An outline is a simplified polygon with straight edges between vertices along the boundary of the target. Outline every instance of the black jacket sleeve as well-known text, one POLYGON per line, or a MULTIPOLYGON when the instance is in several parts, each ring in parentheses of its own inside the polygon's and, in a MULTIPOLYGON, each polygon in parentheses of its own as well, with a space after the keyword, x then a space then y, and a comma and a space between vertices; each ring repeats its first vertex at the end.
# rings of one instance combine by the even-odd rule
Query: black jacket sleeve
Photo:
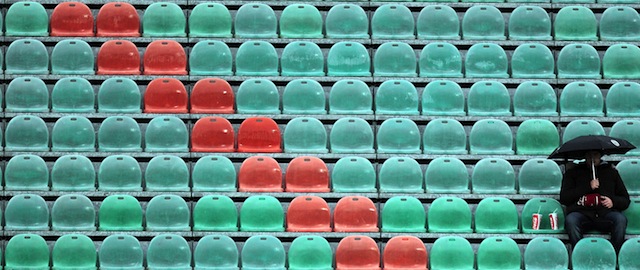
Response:
POLYGON ((579 182, 576 176, 575 170, 569 170, 564 174, 561 187, 560 194, 560 203, 566 206, 574 205, 583 195, 593 192, 589 186, 579 182))
POLYGON ((612 177, 615 183, 615 195, 611 197, 613 204, 613 208, 622 211, 628 208, 630 204, 630 197, 626 188, 617 170, 613 169, 612 177))

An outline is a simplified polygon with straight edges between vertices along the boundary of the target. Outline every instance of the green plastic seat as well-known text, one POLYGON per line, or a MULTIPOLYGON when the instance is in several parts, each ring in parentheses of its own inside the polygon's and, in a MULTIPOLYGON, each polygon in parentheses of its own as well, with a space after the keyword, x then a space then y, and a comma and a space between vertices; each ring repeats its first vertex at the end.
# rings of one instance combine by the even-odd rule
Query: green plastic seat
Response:
POLYGON ((289 82, 283 90, 282 97, 283 114, 326 114, 326 101, 325 92, 321 84, 314 80, 306 79, 297 79, 289 82))
MULTIPOLYGON (((542 7, 529 5, 523 5, 516 8, 511 12, 508 25, 509 39, 512 40, 552 40, 551 31, 551 20, 548 13, 542 7)), ((516 1, 508 1, 512 3, 516 1)))
POLYGON ((516 194, 516 178, 514 170, 511 164, 507 160, 500 158, 483 158, 475 164, 471 178, 473 193, 480 194, 516 194))
POLYGON ((103 160, 98 171, 98 190, 103 191, 142 191, 142 173, 138 162, 132 157, 128 155, 110 155, 103 160))
POLYGON ((564 231, 565 215, 561 204, 556 200, 552 198, 532 198, 526 202, 521 212, 521 224, 523 233, 540 234, 550 234, 563 233, 564 231), (554 212, 558 215, 558 229, 554 230, 551 229, 549 218, 547 218, 549 214, 554 212), (532 225, 532 214, 541 214, 540 224, 538 230, 533 230, 532 225))
POLYGON ((513 98, 514 116, 558 116, 557 107, 557 102, 558 104, 556 93, 553 87, 547 83, 542 81, 527 81, 520 84, 516 89, 513 98))
POLYGON ((623 211, 624 216, 627 218, 627 222, 626 233, 629 234, 640 234, 640 200, 636 199, 632 199, 630 204, 628 208, 623 211))
POLYGON ((380 188, 380 192, 412 193, 420 193, 424 192, 423 185, 423 174, 422 169, 415 159, 407 157, 391 157, 383 162, 378 174, 380 188))
POLYGON ((140 128, 136 120, 128 116, 108 116, 102 123, 98 131, 98 150, 101 152, 138 152, 142 151, 141 145, 142 143, 142 136, 140 128))
POLYGON ((185 37, 186 35, 185 28, 186 30, 186 17, 182 9, 177 4, 169 2, 156 2, 149 5, 145 10, 142 19, 142 32, 144 37, 185 37))
POLYGON ((593 12, 588 7, 578 6, 567 6, 560 9, 556 15, 554 21, 554 26, 555 40, 598 40, 597 32, 598 28, 598 22, 593 12))
POLYGON ((74 74, 91 75, 95 74, 94 67, 95 63, 94 56, 91 46, 85 41, 78 39, 65 39, 56 44, 51 53, 51 74, 67 75, 74 74))
POLYGON ((562 142, 566 142, 572 139, 576 138, 580 136, 593 135, 605 135, 604 129, 600 123, 596 121, 588 119, 581 120, 574 120, 569 123, 563 130, 562 135, 562 142))
POLYGON ((150 200, 146 207, 145 215, 146 225, 146 230, 151 231, 188 231, 191 229, 189 224, 190 224, 191 215, 189 207, 182 197, 175 195, 157 195, 150 200))
MULTIPOLYGON (((5 74, 33 74, 44 75, 49 74, 49 53, 42 42, 34 39, 20 39, 12 42, 6 50, 4 57, 5 63, 5 74)), ((7 32, 8 35, 11 32, 7 32)))
POLYGON ((5 143, 5 151, 49 151, 49 131, 44 121, 40 118, 36 116, 26 115, 18 115, 10 120, 6 127, 4 135, 5 143))
POLYGON ((439 157, 430 162, 424 174, 424 179, 426 191, 428 193, 470 193, 469 184, 470 175, 468 170, 464 163, 459 158, 439 157))
POLYGON ((98 252, 100 265, 100 269, 114 270, 118 269, 135 270, 139 270, 143 269, 143 263, 144 257, 142 248, 138 240, 134 237, 130 235, 118 234, 108 236, 103 242, 98 252))
POLYGON ((5 264, 4 268, 8 270, 28 269, 33 270, 45 270, 49 269, 50 252, 46 241, 40 236, 36 234, 17 234, 8 241, 5 248, 4 257, 5 264))
POLYGON ((506 53, 500 45, 492 43, 475 43, 467 52, 465 60, 465 69, 466 77, 471 78, 509 78, 508 69, 508 61, 506 53))
POLYGON ((193 253, 194 259, 195 269, 200 270, 220 269, 221 270, 237 270, 239 261, 239 252, 235 242, 228 235, 208 235, 201 238, 197 243, 193 253))
POLYGON ((250 4, 245 4, 240 7, 235 15, 234 22, 235 38, 257 38, 261 39, 270 38, 277 38, 277 24, 278 26, 277 18, 272 8, 266 4, 258 3, 248 3, 250 4))
POLYGON ((99 224, 99 231, 139 231, 143 230, 143 211, 139 202, 135 197, 128 195, 110 195, 103 200, 98 212, 99 224))
POLYGON ((355 39, 369 39, 369 19, 363 8, 358 5, 352 4, 339 4, 332 7, 326 15, 325 24, 326 37, 334 39, 346 38, 355 39))
POLYGON ((224 4, 208 2, 197 4, 191 11, 188 18, 189 32, 189 37, 208 38, 206 37, 224 38, 228 38, 232 37, 231 31, 232 27, 232 18, 228 9, 224 4))
POLYGON ((517 47, 512 56, 511 62, 512 78, 555 78, 554 70, 555 68, 555 61, 551 51, 546 45, 531 43, 523 44, 517 47))
POLYGON ((51 177, 51 189, 54 191, 95 191, 96 173, 93 163, 86 157, 82 155, 65 155, 58 158, 51 169, 50 179, 51 177))
POLYGON ((461 87, 455 82, 447 80, 436 80, 431 82, 427 85, 422 93, 421 103, 422 107, 421 115, 443 115, 462 116, 466 115, 465 108, 465 98, 461 87))
POLYGON ((426 211, 422 204, 417 198, 408 196, 395 196, 386 201, 381 211, 381 227, 382 232, 398 232, 413 233, 426 232, 426 211))
POLYGON ((599 54, 593 46, 586 44, 578 44, 575 43, 564 46, 558 55, 556 62, 558 73, 558 78, 562 79, 567 78, 576 78, 601 79, 600 68, 601 63, 599 54))
POLYGON ((564 243, 557 238, 551 237, 537 237, 528 242, 524 252, 523 259, 525 268, 533 270, 545 270, 549 269, 560 270, 565 270, 570 268, 568 266, 569 262, 569 257, 567 249, 564 243))
POLYGON ((373 60, 374 72, 374 76, 378 76, 382 77, 386 76, 391 77, 417 77, 416 68, 416 55, 412 47, 406 43, 402 42, 385 42, 376 49, 373 60))
POLYGON ((187 165, 182 158, 176 156, 166 155, 159 155, 152 158, 147 165, 144 176, 146 188, 147 191, 189 191, 189 180, 190 174, 187 165))
POLYGON ((478 247, 477 254, 477 266, 479 270, 490 269, 515 270, 521 270, 521 263, 522 259, 520 250, 516 242, 510 238, 502 236, 495 236, 493 237, 485 238, 478 247))
POLYGON ((424 129, 422 138, 424 153, 427 154, 467 154, 467 137, 466 132, 461 123, 454 119, 436 119, 429 122, 424 129))
POLYGON ((52 229, 58 231, 92 231, 96 229, 95 222, 96 224, 96 215, 93 203, 90 199, 83 195, 64 195, 58 198, 53 205, 51 211, 51 219, 52 229))
POLYGON ((466 40, 505 40, 505 20, 500 11, 496 7, 487 5, 474 5, 465 12, 462 21, 462 37, 466 40))
POLYGON ((152 270, 187 270, 191 269, 191 258, 192 260, 191 246, 183 237, 175 234, 162 234, 154 237, 149 243, 146 259, 147 263, 147 269, 152 270))
POLYGON ((460 39, 460 21, 457 14, 454 9, 449 6, 443 5, 426 5, 420 12, 417 18, 416 23, 417 37, 420 39, 447 39, 456 40, 460 39))
POLYGON ((34 77, 19 77, 12 80, 6 88, 5 98, 6 106, 5 110, 8 112, 49 112, 49 92, 47 86, 41 79, 34 77))
POLYGON ((518 155, 550 155, 559 145, 560 139, 559 132, 555 124, 548 120, 544 119, 529 119, 522 122, 518 128, 516 135, 516 147, 518 155))
POLYGON ((241 75, 262 76, 278 76, 279 74, 278 70, 279 62, 278 55, 273 45, 265 41, 246 41, 240 45, 236 53, 235 63, 236 67, 236 75, 241 76, 241 75))
POLYGON ((625 159, 619 162, 616 166, 621 178, 625 185, 630 195, 640 195, 640 179, 635 176, 640 172, 640 160, 635 158, 631 159, 625 159))
POLYGON ((282 76, 325 76, 324 69, 324 56, 319 46, 313 42, 303 41, 295 41, 286 45, 282 53, 280 61, 281 67, 281 72, 282 76))
POLYGON ((236 171, 234 165, 227 157, 221 156, 203 156, 195 164, 192 169, 191 178, 192 176, 193 191, 236 191, 236 171))
POLYGON ((373 98, 369 86, 361 80, 342 79, 335 83, 332 87, 329 93, 329 114, 373 114, 372 106, 373 102, 373 98))
POLYGON ((632 41, 640 40, 640 14, 633 8, 625 6, 614 6, 608 8, 603 12, 599 22, 599 31, 600 39, 604 41, 632 41))
POLYGON ((145 152, 189 152, 188 147, 189 135, 185 123, 180 119, 174 116, 160 116, 152 119, 146 128, 145 135, 145 145, 146 143, 145 152))
POLYGON ((462 58, 459 51, 453 44, 442 42, 434 42, 426 45, 421 52, 419 60, 420 77, 446 77, 459 78, 463 76, 462 71, 462 58))
POLYGON ((20 1, 12 4, 6 12, 4 24, 6 29, 4 33, 8 36, 49 36, 49 16, 42 4, 32 1, 20 1))
POLYGON ((49 230, 49 209, 45 201, 41 196, 32 194, 22 194, 11 197, 11 198, 6 205, 4 212, 4 218, 5 224, 4 229, 9 231, 16 230, 49 230))
POLYGON ((620 270, 632 270, 640 268, 640 261, 638 261, 636 250, 640 249, 640 239, 635 238, 631 238, 624 242, 618 254, 618 266, 620 270))
POLYGON ((438 269, 451 270, 455 269, 464 270, 471 270, 475 269, 474 265, 475 259, 475 253, 469 241, 462 237, 458 236, 442 236, 435 241, 429 253, 430 258, 429 260, 432 269, 438 269))
POLYGON ((415 87, 411 82, 404 80, 387 80, 378 87, 375 94, 376 114, 415 115, 419 115, 418 106, 419 100, 417 91, 415 87))
POLYGON ((601 90, 596 84, 589 82, 572 82, 565 86, 561 93, 559 100, 560 104, 560 116, 595 116, 600 117, 604 116, 604 101, 601 90))
POLYGON ((317 8, 312 5, 306 4, 292 4, 285 7, 280 16, 279 22, 280 36, 282 38, 322 38, 325 36, 322 34, 323 26, 323 21, 322 16, 317 8))
POLYGON ((269 80, 265 79, 249 79, 242 82, 239 87, 236 94, 236 102, 237 112, 241 114, 280 114, 280 95, 275 84, 269 80))
POLYGON ((332 270, 333 252, 330 244, 324 237, 312 235, 301 235, 303 236, 296 237, 290 245, 287 253, 288 269, 293 270, 303 270, 307 269, 326 270, 332 270))
POLYGON ((504 121, 495 119, 482 119, 474 124, 469 134, 470 154, 504 154, 509 155, 514 154, 513 147, 513 135, 511 129, 504 121))
POLYGON ((576 270, 599 269, 615 269, 617 264, 616 263, 617 259, 616 252, 611 244, 607 239, 594 237, 588 237, 580 240, 573 249, 571 255, 572 269, 576 270))
POLYGON ((49 190, 49 170, 44 160, 40 157, 36 155, 26 154, 18 155, 11 158, 4 169, 4 184, 6 190, 49 190))
POLYGON ((69 113, 76 113, 81 112, 88 113, 95 112, 95 92, 90 82, 83 78, 77 77, 66 77, 57 81, 53 88, 51 95, 51 100, 52 112, 69 113))
POLYGON ((638 46, 631 44, 614 44, 607 49, 602 59, 603 71, 603 75, 605 79, 636 79, 640 78, 640 69, 635 65, 640 59, 640 49, 638 46))
POLYGON ((373 39, 414 39, 415 24, 413 16, 408 7, 398 4, 384 4, 377 8, 374 13, 371 20, 371 30, 373 39))
MULTIPOLYGON (((233 75, 232 67, 233 61, 231 52, 227 44, 221 41, 215 40, 204 40, 195 44, 192 48, 189 54, 189 75, 207 75, 228 76, 233 75)), ((221 4, 213 3, 219 5, 221 4)))
POLYGON ((283 136, 285 153, 328 153, 327 144, 327 132, 323 124, 318 119, 309 117, 296 117, 288 122, 285 128, 283 136))
MULTIPOLYGON (((631 119, 627 120, 622 120, 618 121, 614 124, 609 132, 609 136, 624 139, 634 145, 640 145, 640 121, 631 119)), ((626 155, 633 155, 635 156, 640 155, 640 150, 636 148, 626 153, 626 155)))
POLYGON ((253 235, 245 242, 241 253, 242 269, 251 270, 285 270, 286 254, 283 245, 279 239, 270 235, 253 235))
POLYGON ((467 96, 468 115, 473 116, 511 116, 512 114, 510 110, 511 106, 511 97, 506 87, 502 83, 495 81, 478 81, 472 85, 467 96))
POLYGON ((82 116, 65 116, 58 119, 54 125, 51 133, 52 151, 64 151, 87 152, 95 151, 95 131, 90 120, 82 116))
POLYGON ((367 49, 361 43, 355 42, 342 41, 337 43, 332 46, 328 53, 326 61, 327 63, 327 76, 371 76, 370 68, 371 64, 371 58, 367 49))
POLYGON ((377 150, 378 153, 391 153, 395 154, 402 153, 421 153, 421 136, 418 127, 414 121, 406 118, 391 118, 384 121, 379 127, 376 134, 377 150))
POLYGON ((617 116, 626 117, 635 117, 640 116, 640 84, 633 82, 618 82, 613 84, 607 93, 605 101, 606 105, 607 116, 619 117, 617 116))
POLYGON ((333 188, 333 192, 377 192, 376 185, 376 172, 371 162, 365 158, 357 156, 351 156, 345 157, 339 159, 334 166, 331 173, 331 180, 333 188))
POLYGON ((267 232, 280 232, 284 231, 284 212, 280 203, 275 197, 266 195, 255 195, 249 197, 244 201, 240 210, 240 231, 267 232))
POLYGON ((489 233, 493 234, 510 233, 519 233, 519 218, 518 211, 514 203, 510 199, 501 197, 487 197, 480 201, 475 210, 474 216, 475 232, 478 233, 489 233))
POLYGON ((52 269, 61 270, 87 270, 96 269, 97 261, 97 255, 96 248, 93 241, 88 236, 80 234, 66 234, 57 239, 53 247, 51 254, 52 265, 53 265, 52 269))
POLYGON ((199 199, 193 210, 193 229, 197 231, 238 231, 238 212, 234 203, 228 196, 222 195, 207 195, 199 199))
POLYGON ((470 208, 466 201, 458 197, 452 197, 442 196, 444 197, 439 197, 432 202, 429 208, 427 215, 428 229, 430 233, 469 233, 473 232, 471 225, 472 223, 472 216, 470 208))
POLYGON ((101 113, 141 113, 141 92, 137 84, 132 79, 120 77, 113 77, 105 80, 101 85, 97 94, 98 112, 101 113))

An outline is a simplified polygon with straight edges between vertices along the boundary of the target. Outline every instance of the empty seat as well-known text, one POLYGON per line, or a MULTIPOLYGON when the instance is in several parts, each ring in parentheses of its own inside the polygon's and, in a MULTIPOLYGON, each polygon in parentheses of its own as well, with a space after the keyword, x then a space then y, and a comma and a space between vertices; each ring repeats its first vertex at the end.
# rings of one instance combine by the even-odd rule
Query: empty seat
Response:
POLYGON ((376 192, 376 172, 371 162, 366 158, 354 156, 339 158, 332 170, 331 179, 333 192, 376 192))
POLYGON ((513 137, 511 129, 504 121, 495 119, 482 119, 474 124, 469 134, 470 154, 515 154, 512 148, 513 144, 513 137))
POLYGON ((48 36, 49 24, 49 17, 43 5, 37 2, 31 1, 20 1, 12 4, 6 12, 4 21, 5 29, 5 34, 8 36, 48 36))
POLYGON ((521 212, 521 224, 523 233, 543 234, 560 233, 564 232, 564 214, 563 209, 559 202, 552 198, 532 198, 526 202, 521 212), (552 231, 548 215, 551 213, 556 213, 558 217, 558 229, 552 231), (534 230, 532 227, 532 214, 540 214, 541 216, 538 230, 534 230))
POLYGON ((415 24, 413 17, 409 8, 403 5, 395 4, 384 4, 376 9, 371 19, 371 30, 373 39, 411 39, 415 38, 414 34, 415 24))
POLYGON ((469 180, 470 178, 469 173, 464 163, 460 160, 456 158, 442 157, 438 157, 430 162, 425 172, 424 177, 426 192, 431 193, 470 193, 469 184, 469 180))
POLYGON ((58 231, 91 231, 96 229, 95 223, 96 221, 96 215, 93 203, 90 199, 83 195, 77 195, 65 195, 58 197, 52 207, 51 212, 51 221, 52 229, 58 231))
POLYGON ((350 117, 345 117, 337 120, 331 129, 330 135, 331 151, 333 153, 374 153, 373 145, 374 137, 372 128, 368 122, 360 118, 350 117))
MULTIPOLYGON (((634 145, 640 145, 640 121, 636 120, 620 120, 613 125, 609 133, 609 136, 624 139, 634 145)), ((626 153, 628 155, 640 155, 640 149, 634 149, 626 153)))
POLYGON ((100 231, 141 231, 143 228, 143 211, 139 202, 135 197, 128 195, 110 195, 103 200, 98 212, 99 228, 100 231))
POLYGON ((137 270, 143 269, 143 261, 144 259, 143 250, 138 240, 134 236, 122 234, 114 234, 105 238, 100 247, 98 252, 100 267, 102 269, 112 270, 126 268, 126 269, 137 270))
POLYGON ((235 38, 277 38, 277 18, 272 8, 266 4, 258 3, 250 3, 243 5, 238 9, 234 19, 235 38))
POLYGON ((411 233, 426 232, 426 213, 425 209, 420 201, 414 197, 406 196, 395 196, 386 201, 381 211, 381 228, 382 232, 404 232, 411 233))
MULTIPOLYGON (((189 75, 211 75, 226 76, 233 75, 232 66, 233 61, 231 52, 227 44, 221 41, 213 40, 203 40, 195 44, 191 49, 189 55, 189 75)), ((215 3, 217 5, 223 5, 215 3)))
POLYGON ((110 2, 102 5, 96 17, 96 36, 113 37, 135 37, 140 36, 140 18, 134 6, 125 2, 110 2))
POLYGON ((96 174, 93 163, 86 157, 81 155, 65 155, 58 158, 51 169, 51 187, 53 191, 95 191, 95 184, 96 174))
POLYGON ((376 135, 377 149, 377 153, 414 153, 412 154, 421 153, 421 136, 418 127, 414 121, 406 118, 391 118, 384 121, 379 127, 376 135))
POLYGON ((516 144, 517 154, 522 155, 550 155, 559 145, 560 141, 559 132, 556 126, 551 121, 544 119, 529 119, 522 122, 518 128, 516 135, 516 144))
POLYGON ((73 74, 93 75, 95 73, 94 68, 94 57, 92 49, 88 43, 79 39, 65 39, 56 44, 51 53, 51 73, 64 75, 73 74))
POLYGON ((311 156, 301 156, 295 158, 290 161, 286 169, 285 176, 285 191, 290 192, 330 192, 329 175, 329 171, 324 161, 319 158, 311 156))
POLYGON ((315 6, 307 4, 292 4, 285 7, 280 16, 279 22, 280 36, 282 38, 322 38, 323 21, 322 16, 315 6))
POLYGON ((336 82, 332 87, 329 93, 329 114, 372 114, 373 112, 372 108, 373 98, 371 91, 367 84, 360 80, 343 79, 336 82))
POLYGON ((599 21, 599 31, 600 39, 604 41, 621 41, 640 40, 640 16, 636 10, 630 7, 622 6, 614 6, 606 9, 602 14, 599 21))
POLYGON ((517 47, 512 56, 511 62, 512 76, 514 78, 555 78, 554 70, 555 68, 555 62, 551 50, 544 45, 540 44, 529 43, 527 44, 523 44, 517 47))
POLYGON ((140 55, 137 46, 129 40, 109 40, 101 45, 96 58, 97 64, 97 74, 102 75, 140 75, 140 55))
POLYGON ((49 91, 45 83, 41 79, 34 77, 19 77, 12 80, 7 87, 4 97, 6 105, 5 111, 9 112, 49 112, 49 91))
MULTIPOLYGON (((145 210, 146 230, 151 231, 190 231, 190 222, 191 216, 189 207, 182 197, 175 195, 157 195, 150 200, 147 205, 145 210)), ((151 255, 149 249, 148 254, 151 255)))
POLYGON ((191 258, 192 260, 191 246, 183 237, 175 234, 161 234, 152 238, 147 248, 147 254, 146 258, 147 264, 147 269, 153 270, 160 269, 191 269, 191 258))
MULTIPOLYGON (((5 223, 4 230, 49 230, 49 209, 42 196, 31 194, 14 195, 7 203, 3 214, 5 223)), ((5 254, 5 259, 8 259, 7 254, 5 254)))
POLYGON ((482 199, 476 207, 474 215, 475 233, 519 233, 519 218, 518 211, 515 204, 510 199, 499 197, 489 197, 482 199))
POLYGON ((184 48, 177 42, 173 40, 156 40, 148 44, 144 53, 143 59, 144 75, 187 75, 186 67, 187 65, 187 60, 184 48))
POLYGON ((235 63, 236 70, 236 75, 241 76, 241 75, 262 76, 278 76, 279 74, 278 70, 279 62, 278 54, 273 45, 265 41, 246 41, 240 45, 236 52, 235 63))
POLYGON ((80 152, 95 151, 95 132, 92 122, 85 117, 81 116, 65 116, 58 119, 53 127, 51 135, 52 147, 52 151, 71 151, 80 152))
POLYGON ((309 269, 328 270, 332 269, 333 255, 332 249, 328 241, 324 237, 308 235, 304 235, 295 238, 289 247, 287 255, 289 269, 294 270, 309 269))
POLYGON ((235 242, 229 236, 223 235, 207 235, 199 239, 193 252, 195 269, 220 269, 237 270, 239 261, 239 252, 235 242))
POLYGON ((487 5, 474 5, 465 11, 462 21, 462 35, 464 40, 505 40, 505 20, 500 11, 496 7, 487 5))
POLYGON ((142 20, 142 32, 144 37, 185 37, 186 35, 185 29, 187 20, 183 11, 177 4, 169 2, 156 2, 147 6, 144 12, 142 20))
POLYGON ((192 169, 192 179, 193 191, 236 191, 236 173, 234 165, 228 158, 221 156, 204 156, 196 162, 192 169))
POLYGON ((426 5, 420 12, 417 18, 416 23, 417 37, 420 39, 460 39, 460 21, 457 14, 454 9, 446 5, 426 5))
POLYGON ((576 270, 597 269, 615 269, 617 260, 616 252, 611 243, 605 238, 587 237, 580 240, 573 249, 571 254, 572 268, 576 270))
POLYGON ((412 115, 419 115, 418 106, 419 100, 417 90, 413 84, 406 80, 387 80, 380 85, 376 90, 375 96, 376 110, 376 114, 389 114, 412 115))
POLYGON ((282 53, 280 61, 282 76, 324 76, 324 57, 322 51, 318 45, 312 42, 302 41, 295 41, 286 45, 282 53))
POLYGON ((426 45, 420 53, 419 60, 420 77, 451 77, 458 78, 463 76, 462 71, 462 58, 459 51, 453 44, 444 42, 434 42, 426 45))
POLYGON ((567 6, 560 9, 556 15, 554 21, 554 26, 555 40, 598 40, 597 34, 598 26, 598 22, 593 12, 588 7, 578 6, 567 6))
POLYGON ((97 259, 97 255, 96 248, 92 239, 85 235, 81 234, 66 234, 57 239, 51 253, 52 269, 96 269, 97 259))
POLYGON ((413 193, 420 193, 424 192, 423 185, 423 176, 422 169, 415 159, 407 157, 392 157, 384 161, 384 162, 380 168, 378 174, 380 189, 381 192, 413 193))
POLYGON ((190 11, 188 24, 189 26, 189 37, 203 37, 228 38, 232 37, 231 31, 232 25, 232 17, 227 7, 220 3, 212 3, 199 3, 190 11))
POLYGON ((250 196, 244 201, 240 210, 240 231, 263 232, 280 232, 284 231, 284 212, 280 203, 274 196, 260 195, 258 196, 250 196))
POLYGON ((484 158, 476 163, 471 177, 473 193, 482 194, 514 194, 516 185, 515 174, 513 167, 507 160, 500 158, 484 158))
POLYGON ((196 152, 235 152, 235 133, 232 125, 226 118, 212 116, 210 117, 204 117, 198 120, 194 125, 191 134, 191 151, 196 152))
POLYGON ((363 8, 358 5, 352 4, 339 4, 332 7, 326 15, 325 22, 326 38, 342 38, 365 39, 369 38, 369 19, 363 8))
POLYGON ((342 41, 333 45, 329 51, 326 58, 327 72, 327 76, 371 76, 370 67, 371 58, 368 51, 363 44, 356 42, 342 41))
POLYGON ((179 157, 168 155, 159 155, 152 158, 147 165, 144 176, 146 189, 148 191, 189 191, 189 177, 190 179, 189 169, 183 159, 179 157))
POLYGON ((286 229, 287 232, 331 232, 331 216, 330 209, 325 200, 317 196, 298 196, 292 200, 288 207, 286 215, 287 228, 286 229))
POLYGON ((283 190, 282 172, 279 164, 274 158, 266 156, 251 156, 243 161, 238 173, 238 190, 241 192, 282 192, 283 190))
POLYGON ((172 116, 163 116, 161 117, 156 117, 151 120, 146 128, 145 135, 145 152, 188 152, 188 147, 189 135, 185 123, 179 118, 172 116))
POLYGON ((199 199, 193 210, 193 229, 196 231, 238 231, 238 212, 234 203, 229 197, 222 195, 207 195, 199 199))
POLYGON ((62 2, 57 5, 53 11, 50 18, 51 32, 51 36, 94 36, 94 18, 90 9, 84 4, 80 2, 62 2))
POLYGON ((100 86, 97 96, 98 112, 103 113, 141 113, 141 95, 137 83, 131 79, 120 77, 113 77, 105 80, 100 86))
POLYGON ((586 44, 579 44, 573 43, 563 47, 558 55, 556 62, 558 73, 558 78, 564 79, 565 78, 580 78, 597 79, 601 78, 600 71, 600 56, 593 46, 586 44))
POLYGON ((18 115, 10 120, 6 127, 4 135, 5 139, 5 151, 49 151, 49 131, 44 121, 40 118, 36 116, 26 115, 18 115))
POLYGON ((235 96, 233 90, 227 81, 217 78, 205 78, 198 81, 191 90, 190 97, 190 112, 194 114, 205 113, 212 113, 227 114, 234 113, 235 96))
POLYGON ((511 98, 508 90, 502 83, 495 81, 478 81, 472 85, 467 96, 468 115, 473 116, 511 116, 512 114, 510 110, 511 106, 511 98))
POLYGON ((403 269, 410 270, 426 270, 428 265, 428 254, 425 245, 422 240, 414 236, 394 236, 385 245, 382 258, 383 258, 384 269, 395 270, 403 269))
POLYGON ((424 152, 426 154, 467 154, 467 137, 466 132, 461 123, 454 119, 436 119, 429 122, 424 129, 422 140, 424 152))
POLYGON ((548 83, 541 81, 527 81, 522 83, 517 87, 513 97, 514 116, 558 116, 557 107, 557 98, 555 90, 548 83))
MULTIPOLYGON (((5 74, 49 74, 49 53, 42 42, 34 39, 20 39, 12 42, 6 50, 4 57, 5 63, 5 74)), ((6 32, 9 36, 9 31, 6 32)), ((29 2, 34 4, 36 2, 29 2)))
POLYGON ((50 251, 44 238, 36 234, 17 234, 10 239, 7 243, 4 252, 5 269, 10 270, 24 269, 41 270, 49 269, 50 251))
POLYGON ((566 246, 561 240, 553 237, 537 237, 529 241, 524 251, 523 258, 525 268, 534 270, 553 269, 568 269, 569 258, 566 246))
POLYGON ((284 247, 279 239, 273 236, 267 235, 254 235, 245 242, 241 253, 242 269, 253 270, 284 270, 285 269, 286 256, 284 247))
POLYGON ((511 269, 516 270, 521 268, 521 252, 516 242, 512 239, 508 237, 498 236, 492 236, 494 237, 485 238, 478 247, 477 254, 477 263, 478 269, 511 269))
POLYGON ((326 100, 325 91, 320 83, 314 80, 304 79, 297 79, 289 82, 284 89, 282 96, 282 111, 286 114, 326 114, 326 100))
POLYGON ((629 234, 640 234, 640 200, 636 199, 632 199, 630 204, 628 208, 623 211, 624 216, 626 217, 627 221, 626 233, 629 234))
POLYGON ((458 236, 444 236, 437 239, 434 243, 429 253, 430 257, 429 260, 432 269, 474 269, 475 256, 474 251, 469 241, 462 237, 458 236))
POLYGON ((605 79, 635 79, 640 78, 640 69, 635 65, 640 59, 640 48, 632 44, 614 44, 607 49, 602 59, 603 71, 603 75, 605 79))
POLYGON ((473 231, 471 226, 472 222, 472 218, 471 211, 467 202, 460 198, 456 197, 439 197, 433 201, 430 206, 427 214, 428 230, 433 233, 470 233, 473 231))
POLYGON ((640 195, 640 179, 634 176, 640 173, 640 160, 636 159, 624 159, 617 164, 616 167, 619 173, 621 178, 625 185, 630 195, 640 195))
POLYGON ((86 113, 95 112, 95 93, 93 87, 89 81, 80 77, 66 77, 57 81, 53 88, 51 95, 51 102, 52 112, 71 113, 83 112, 86 113))
POLYGON ((466 115, 465 108, 465 98, 461 87, 455 82, 447 80, 436 80, 431 82, 427 85, 422 93, 421 104, 422 102, 422 115, 453 115, 462 116, 466 115))
POLYGON ((509 16, 508 31, 510 40, 551 40, 551 20, 548 13, 542 7, 527 5, 525 6, 520 6, 513 10, 509 16))
POLYGON ((238 152, 269 153, 276 153, 281 152, 281 136, 280 129, 277 124, 273 119, 265 117, 249 117, 242 122, 238 130, 237 141, 237 148, 238 152))
POLYGON ((583 120, 574 120, 569 123, 563 130, 562 135, 562 142, 566 142, 572 139, 576 138, 580 136, 591 135, 605 135, 604 129, 600 123, 596 121, 588 119, 583 120))
POLYGON ((142 151, 141 145, 142 141, 142 135, 138 123, 132 118, 128 116, 108 116, 102 123, 98 131, 98 151, 103 152, 138 152, 142 151))
POLYGON ((605 99, 607 116, 611 116, 615 117, 620 116, 626 116, 635 117, 640 116, 640 99, 636 98, 640 95, 640 84, 633 82, 617 82, 610 87, 605 99))
POLYGON ((640 247, 640 243, 639 239, 630 238, 622 246, 618 254, 618 265, 619 269, 623 270, 632 269, 636 269, 640 267, 640 263, 635 253, 640 247))
POLYGON ((236 95, 236 102, 237 112, 243 114, 280 114, 280 95, 276 86, 272 81, 265 79, 248 79, 243 81, 238 88, 236 95))
POLYGON ((465 69, 466 77, 471 78, 481 77, 490 78, 509 78, 508 69, 508 61, 506 53, 500 45, 493 43, 475 43, 467 52, 465 62, 465 69))
POLYGON ((4 169, 4 182, 6 190, 48 190, 49 178, 49 170, 44 160, 39 156, 28 154, 23 154, 21 155, 17 155, 11 158, 4 169))
POLYGON ((396 76, 405 77, 413 77, 417 76, 416 69, 416 55, 411 46, 403 42, 385 42, 376 49, 373 60, 374 72, 374 76, 382 76, 380 77, 388 76, 392 77, 396 76))
POLYGON ((336 232, 377 232, 378 230, 377 223, 378 225, 378 212, 376 206, 369 198, 361 196, 345 196, 339 200, 335 207, 333 216, 334 230, 336 232))
POLYGON ((188 113, 188 101, 189 97, 184 85, 181 81, 174 78, 158 78, 151 81, 148 85, 144 93, 144 113, 188 113))
POLYGON ((142 173, 139 164, 133 157, 126 155, 110 155, 104 159, 100 165, 98 172, 98 190, 105 191, 142 191, 142 173))
POLYGON ((336 270, 347 270, 366 269, 373 270, 380 269, 380 252, 377 243, 371 238, 367 236, 351 235, 342 239, 339 243, 335 253, 336 270))

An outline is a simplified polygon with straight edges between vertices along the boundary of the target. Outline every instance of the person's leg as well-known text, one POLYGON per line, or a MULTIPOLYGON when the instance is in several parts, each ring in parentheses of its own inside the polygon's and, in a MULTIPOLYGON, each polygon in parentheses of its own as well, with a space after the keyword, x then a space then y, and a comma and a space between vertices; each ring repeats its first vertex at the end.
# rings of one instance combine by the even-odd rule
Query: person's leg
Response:
POLYGON ((583 238, 583 231, 584 233, 586 223, 590 222, 589 218, 583 214, 578 212, 572 212, 565 216, 565 229, 569 237, 572 247, 575 247, 578 241, 583 238))
POLYGON ((625 240, 625 236, 627 225, 627 218, 620 212, 616 211, 612 211, 602 218, 610 222, 611 222, 610 233, 611 231, 611 238, 610 240, 616 251, 618 253, 625 240))

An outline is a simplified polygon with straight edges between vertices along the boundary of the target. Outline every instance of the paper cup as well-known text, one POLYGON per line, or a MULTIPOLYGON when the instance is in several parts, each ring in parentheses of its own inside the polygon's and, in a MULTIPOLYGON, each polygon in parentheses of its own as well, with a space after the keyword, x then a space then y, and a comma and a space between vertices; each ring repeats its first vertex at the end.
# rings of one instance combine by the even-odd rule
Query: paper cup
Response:
POLYGON ((558 230, 558 218, 557 213, 551 213, 549 214, 550 228, 553 230, 558 230))
POLYGON ((541 214, 534 213, 532 216, 532 229, 535 230, 539 230, 541 218, 541 214))

